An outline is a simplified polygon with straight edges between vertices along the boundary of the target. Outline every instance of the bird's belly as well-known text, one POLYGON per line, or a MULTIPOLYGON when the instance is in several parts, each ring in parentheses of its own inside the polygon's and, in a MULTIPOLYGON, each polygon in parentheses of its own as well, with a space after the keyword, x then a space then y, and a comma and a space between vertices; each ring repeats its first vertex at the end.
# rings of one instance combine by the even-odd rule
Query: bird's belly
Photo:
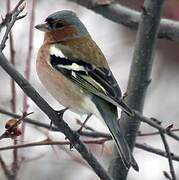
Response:
POLYGON ((53 69, 47 62, 43 61, 37 61, 37 73, 42 83, 50 94, 61 104, 66 107, 68 107, 73 111, 82 114, 87 114, 94 113, 88 108, 86 108, 85 103, 88 102, 90 107, 90 97, 89 97, 84 93, 82 89, 73 83, 63 75, 59 72, 53 69))

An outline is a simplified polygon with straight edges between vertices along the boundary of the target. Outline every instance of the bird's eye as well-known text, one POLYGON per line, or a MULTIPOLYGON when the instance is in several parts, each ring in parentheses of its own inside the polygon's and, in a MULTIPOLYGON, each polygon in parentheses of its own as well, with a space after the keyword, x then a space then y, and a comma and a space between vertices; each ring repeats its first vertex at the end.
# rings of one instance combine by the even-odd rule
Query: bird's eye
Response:
POLYGON ((55 28, 60 28, 64 27, 64 24, 58 22, 58 23, 55 24, 55 28))

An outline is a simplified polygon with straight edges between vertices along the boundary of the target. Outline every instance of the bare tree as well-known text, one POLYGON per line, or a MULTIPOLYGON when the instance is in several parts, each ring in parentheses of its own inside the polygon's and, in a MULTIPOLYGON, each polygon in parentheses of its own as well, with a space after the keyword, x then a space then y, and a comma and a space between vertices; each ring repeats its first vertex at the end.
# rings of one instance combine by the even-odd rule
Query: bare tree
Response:
MULTIPOLYGON (((172 160, 179 161, 179 156, 172 153, 165 137, 169 136, 178 142, 179 138, 175 133, 179 129, 173 129, 172 124, 165 128, 160 121, 154 118, 149 118, 142 115, 145 98, 147 92, 147 88, 151 81, 150 76, 153 64, 154 54, 157 38, 165 38, 175 41, 179 41, 179 23, 169 20, 161 19, 162 8, 165 0, 157 0, 153 1, 149 0, 145 0, 144 4, 142 8, 142 13, 137 12, 124 7, 117 3, 109 1, 75 0, 71 0, 92 10, 103 15, 104 17, 116 22, 124 25, 134 30, 138 29, 136 42, 127 89, 127 95, 125 98, 126 103, 131 107, 134 114, 133 116, 128 116, 123 112, 119 122, 119 123, 132 151, 134 147, 142 149, 149 152, 154 153, 167 158, 170 170, 170 174, 165 171, 164 174, 166 178, 176 180, 176 176, 172 160), (153 136, 159 134, 164 145, 165 150, 160 150, 145 144, 136 143, 136 136, 153 136), (156 129, 156 131, 148 134, 140 133, 139 129, 141 121, 156 129)), ((89 150, 85 144, 103 144, 106 142, 111 140, 111 136, 108 134, 100 132, 78 121, 78 124, 83 125, 85 130, 79 132, 72 130, 64 120, 40 95, 29 82, 31 54, 32 53, 33 31, 35 1, 32 1, 31 16, 29 35, 29 45, 25 71, 25 75, 26 79, 14 68, 14 49, 11 30, 13 26, 19 19, 26 18, 26 15, 21 15, 21 14, 25 8, 24 0, 20 0, 17 4, 14 9, 10 10, 10 4, 7 5, 8 11, 5 17, 0 24, 0 33, 3 28, 6 30, 0 44, 0 65, 15 82, 19 85, 26 95, 24 96, 23 105, 23 114, 21 115, 16 114, 15 109, 15 85, 12 86, 13 100, 12 112, 0 108, 0 113, 8 115, 14 118, 13 122, 9 120, 5 131, 0 137, 0 139, 7 138, 15 138, 22 133, 24 135, 24 122, 34 125, 36 127, 41 127, 49 130, 50 131, 58 131, 64 134, 68 140, 62 141, 54 141, 47 136, 47 139, 38 142, 15 144, 11 146, 0 147, 0 151, 11 149, 15 151, 14 158, 17 167, 15 171, 13 169, 9 169, 0 155, 0 163, 4 173, 9 180, 15 180, 21 163, 17 154, 17 149, 22 148, 26 148, 34 146, 57 145, 70 145, 71 148, 75 148, 100 179, 105 180, 126 180, 128 172, 124 167, 119 157, 116 149, 114 149, 112 162, 110 164, 108 172, 104 168, 103 166, 89 150), (28 118, 28 109, 27 96, 42 110, 53 124, 53 126, 28 118), (7 59, 3 52, 7 42, 8 36, 10 39, 11 64, 7 59), (93 138, 91 140, 81 140, 80 136, 93 138), (22 132, 20 131, 19 124, 23 124, 23 128, 22 132)))

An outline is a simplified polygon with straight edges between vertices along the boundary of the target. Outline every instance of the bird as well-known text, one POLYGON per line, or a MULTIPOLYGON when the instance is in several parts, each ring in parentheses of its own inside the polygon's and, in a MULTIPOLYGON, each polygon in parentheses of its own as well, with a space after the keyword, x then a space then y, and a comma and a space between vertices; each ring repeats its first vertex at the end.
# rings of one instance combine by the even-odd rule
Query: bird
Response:
POLYGON ((111 70, 103 53, 93 39, 83 23, 77 16, 75 12, 68 10, 61 10, 49 15, 42 24, 37 24, 35 28, 44 32, 44 41, 37 54, 36 69, 39 79, 50 94, 61 104, 65 107, 78 114, 84 114, 88 116, 93 115, 100 119, 106 124, 118 150, 122 162, 125 168, 128 169, 132 166, 137 172, 139 169, 138 165, 134 158, 126 140, 117 121, 118 116, 117 107, 121 107, 128 115, 132 115, 133 111, 124 103, 121 97, 122 95, 120 88, 111 70))

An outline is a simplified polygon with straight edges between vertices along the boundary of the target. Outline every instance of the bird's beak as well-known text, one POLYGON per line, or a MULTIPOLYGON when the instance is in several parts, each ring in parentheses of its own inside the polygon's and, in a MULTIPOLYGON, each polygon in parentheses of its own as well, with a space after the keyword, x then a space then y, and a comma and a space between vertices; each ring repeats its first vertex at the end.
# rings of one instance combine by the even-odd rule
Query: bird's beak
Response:
POLYGON ((44 24, 39 24, 35 26, 35 28, 41 31, 46 32, 50 31, 50 27, 49 27, 48 23, 42 23, 44 24))

